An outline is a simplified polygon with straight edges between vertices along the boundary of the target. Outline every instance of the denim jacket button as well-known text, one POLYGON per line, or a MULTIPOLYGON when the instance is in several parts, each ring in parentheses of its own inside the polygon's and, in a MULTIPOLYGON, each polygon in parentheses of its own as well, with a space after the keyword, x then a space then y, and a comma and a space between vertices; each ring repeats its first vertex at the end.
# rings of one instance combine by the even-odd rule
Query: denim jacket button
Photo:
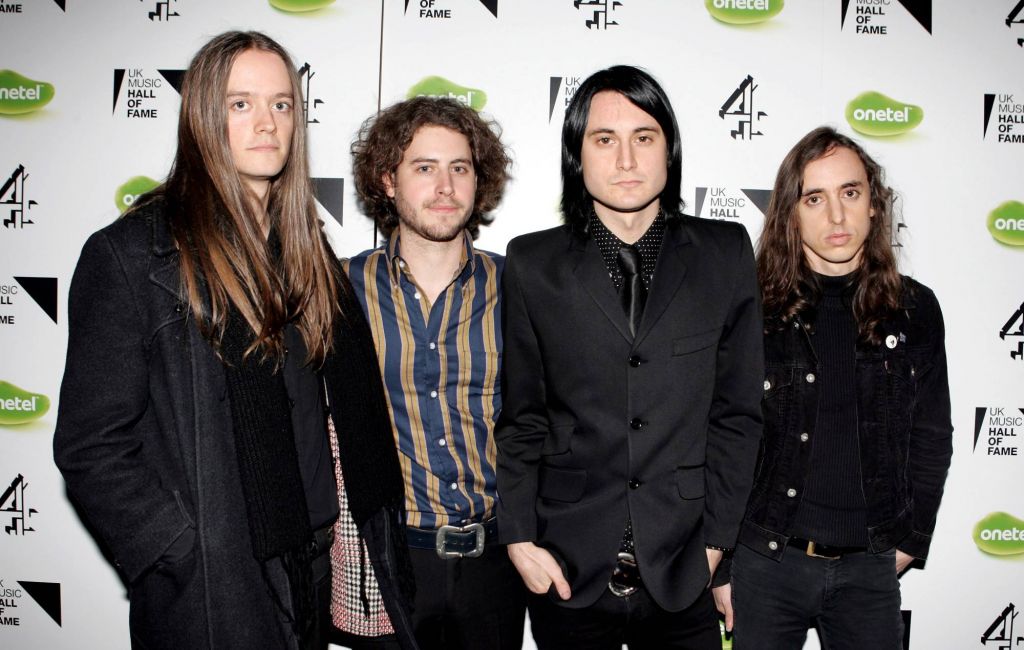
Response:
POLYGON ((807 442, 809 438, 809 434, 805 432, 801 433, 800 438, 801 442, 807 442))
POLYGON ((812 373, 808 373, 805 378, 808 384, 809 383, 814 383, 814 382, 816 378, 814 374, 812 373))
POLYGON ((768 544, 769 549, 773 551, 777 550, 778 548, 778 543, 775 541, 770 541, 768 544))
POLYGON ((795 489, 791 488, 786 491, 787 496, 791 498, 796 496, 797 492, 795 489))

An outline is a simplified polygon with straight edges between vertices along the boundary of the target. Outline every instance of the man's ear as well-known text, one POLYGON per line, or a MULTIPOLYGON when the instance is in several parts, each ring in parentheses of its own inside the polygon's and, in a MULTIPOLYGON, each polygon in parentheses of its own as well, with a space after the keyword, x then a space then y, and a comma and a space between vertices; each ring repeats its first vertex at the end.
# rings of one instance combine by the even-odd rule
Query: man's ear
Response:
POLYGON ((387 196, 391 198, 395 198, 395 172, 387 172, 383 174, 381 179, 387 196))

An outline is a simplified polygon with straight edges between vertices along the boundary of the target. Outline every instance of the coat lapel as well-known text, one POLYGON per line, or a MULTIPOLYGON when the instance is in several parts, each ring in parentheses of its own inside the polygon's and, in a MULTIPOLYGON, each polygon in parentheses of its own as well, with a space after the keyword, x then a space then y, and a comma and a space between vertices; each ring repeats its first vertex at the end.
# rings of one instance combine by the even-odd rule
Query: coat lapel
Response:
POLYGON ((619 332, 628 341, 632 341, 633 337, 629 330, 629 324, 604 261, 597 246, 590 237, 582 237, 572 234, 569 255, 574 268, 574 272, 581 285, 619 332))
MULTIPOLYGON (((673 300, 682 283, 687 271, 686 260, 691 250, 689 234, 683 227, 679 219, 673 219, 668 222, 643 315, 635 343, 642 341, 654 327, 673 300)), ((626 332, 628 336, 628 326, 626 332)))

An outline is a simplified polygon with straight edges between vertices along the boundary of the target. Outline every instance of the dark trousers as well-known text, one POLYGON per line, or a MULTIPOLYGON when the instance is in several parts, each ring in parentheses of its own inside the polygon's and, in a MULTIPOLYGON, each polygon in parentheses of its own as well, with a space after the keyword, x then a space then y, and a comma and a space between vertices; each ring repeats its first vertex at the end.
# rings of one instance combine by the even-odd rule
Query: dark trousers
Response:
POLYGON ((837 559, 826 559, 808 556, 801 549, 787 548, 779 563, 740 544, 736 551, 732 565, 732 593, 734 617, 734 650, 799 650, 803 647, 808 628, 817 628, 823 650, 901 650, 903 646, 903 625, 899 582, 896 574, 894 550, 876 554, 865 552, 847 554, 837 559))
POLYGON ((539 650, 620 650, 624 642, 632 650, 660 650, 664 649, 697 650, 721 650, 721 635, 714 603, 710 590, 705 590, 691 606, 679 612, 669 612, 659 607, 642 587, 630 596, 619 597, 606 590, 594 604, 586 608, 573 609, 556 604, 550 595, 530 595, 529 608, 533 635, 539 650))
POLYGON ((503 545, 486 545, 483 555, 476 558, 441 559, 434 550, 410 549, 416 584, 416 594, 412 620, 416 638, 421 650, 518 650, 522 647, 525 613, 525 588, 503 545))

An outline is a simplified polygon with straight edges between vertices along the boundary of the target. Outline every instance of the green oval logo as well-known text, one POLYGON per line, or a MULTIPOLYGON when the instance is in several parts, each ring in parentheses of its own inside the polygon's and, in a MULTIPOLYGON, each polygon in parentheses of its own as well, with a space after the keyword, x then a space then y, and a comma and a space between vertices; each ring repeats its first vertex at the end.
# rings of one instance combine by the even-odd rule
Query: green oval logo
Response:
POLYGON ((423 79, 409 89, 406 97, 410 99, 415 97, 424 96, 436 98, 447 98, 454 99, 478 111, 486 105, 487 95, 483 90, 465 87, 439 76, 430 76, 423 79))
POLYGON ((138 197, 158 187, 160 183, 146 176, 136 176, 129 179, 116 189, 114 199, 118 210, 122 213, 132 206, 138 197))
POLYGON ((291 13, 302 13, 316 11, 334 3, 336 0, 269 0, 269 4, 273 7, 279 10, 291 13))
POLYGON ((988 214, 987 226, 990 233, 997 241, 1011 246, 1024 247, 1024 203, 1015 200, 1011 200, 1003 203, 988 214))
POLYGON ((1024 521, 1004 512, 996 512, 988 515, 976 524, 973 531, 974 542, 980 550, 989 554, 1001 556, 1015 555, 1024 553, 1024 521))
POLYGON ((48 83, 30 79, 12 70, 0 70, 0 114, 13 115, 18 115, 32 112, 40 109, 53 99, 55 92, 54 86, 48 83))
POLYGON ((846 120, 854 130, 866 135, 883 137, 901 134, 916 128, 923 121, 924 111, 919 106, 897 101, 883 94, 873 91, 867 91, 859 95, 848 103, 845 112, 846 120))
POLYGON ((705 6, 712 17, 721 22, 734 25, 743 25, 764 22, 779 14, 784 6, 784 0, 705 0, 705 6))
POLYGON ((47 396, 30 392, 20 388, 6 381, 0 381, 0 425, 15 425, 24 424, 39 419, 49 411, 50 401, 47 396))

